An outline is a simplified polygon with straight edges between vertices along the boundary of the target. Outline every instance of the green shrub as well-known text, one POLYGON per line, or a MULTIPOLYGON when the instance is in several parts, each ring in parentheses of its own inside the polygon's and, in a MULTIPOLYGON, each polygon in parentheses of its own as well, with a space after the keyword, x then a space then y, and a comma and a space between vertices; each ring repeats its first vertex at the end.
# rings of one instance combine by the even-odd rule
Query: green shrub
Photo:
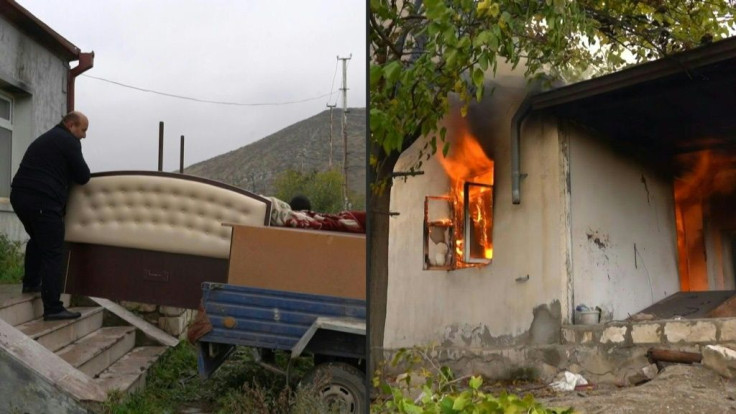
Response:
MULTIPOLYGON (((256 363, 250 348, 239 347, 209 379, 202 379, 197 373, 197 356, 196 347, 184 341, 163 355, 149 371, 144 391, 129 395, 112 393, 102 407, 102 414, 175 413, 193 407, 205 412, 235 414, 243 413, 254 414, 305 414, 318 413, 331 414, 313 387, 298 387, 295 392, 287 385, 284 376, 268 371, 256 363)), ((312 367, 312 362, 307 357, 293 361, 292 370, 294 376, 300 376, 312 367)), ((276 365, 285 370, 289 357, 286 353, 276 352, 276 365)))
POLYGON ((0 234, 0 284, 15 284, 21 282, 24 272, 24 252, 22 247, 22 243, 10 240, 5 234, 0 234))
POLYGON ((219 413, 226 414, 331 414, 339 414, 340 410, 331 408, 320 396, 316 386, 298 386, 294 392, 290 388, 267 388, 257 383, 245 383, 241 390, 235 390, 228 393, 225 398, 219 400, 219 413))
POLYGON ((477 376, 455 378, 453 372, 447 366, 440 366, 431 356, 431 349, 423 348, 401 349, 389 363, 392 368, 399 369, 404 372, 389 383, 384 374, 386 366, 379 368, 372 382, 381 394, 372 405, 370 413, 381 414, 395 413, 404 414, 503 414, 511 413, 528 414, 573 414, 573 409, 546 408, 536 401, 532 395, 521 397, 503 392, 497 396, 482 391, 483 377, 477 376))

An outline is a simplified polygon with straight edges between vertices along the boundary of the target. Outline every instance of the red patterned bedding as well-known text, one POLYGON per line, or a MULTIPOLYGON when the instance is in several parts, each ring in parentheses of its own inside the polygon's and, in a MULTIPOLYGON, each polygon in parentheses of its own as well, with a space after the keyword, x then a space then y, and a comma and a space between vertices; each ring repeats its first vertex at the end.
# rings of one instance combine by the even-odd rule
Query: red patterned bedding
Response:
POLYGON ((361 211, 345 211, 335 214, 314 212, 305 210, 301 211, 295 211, 291 209, 288 203, 273 197, 268 197, 272 201, 271 222, 272 226, 303 228, 316 230, 335 231, 357 233, 365 233, 366 229, 365 216, 365 212, 361 211))

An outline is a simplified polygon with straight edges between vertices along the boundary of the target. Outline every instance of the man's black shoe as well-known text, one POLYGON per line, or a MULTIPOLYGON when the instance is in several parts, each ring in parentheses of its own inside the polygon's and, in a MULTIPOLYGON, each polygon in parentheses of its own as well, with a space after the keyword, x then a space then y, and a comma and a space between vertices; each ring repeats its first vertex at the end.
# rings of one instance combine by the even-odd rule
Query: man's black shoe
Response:
POLYGON ((75 319, 80 317, 81 313, 77 312, 73 312, 66 309, 61 310, 63 311, 51 314, 44 314, 43 318, 45 322, 46 321, 64 320, 69 319, 75 319))
POLYGON ((41 292, 41 285, 37 285, 39 286, 23 286, 22 289, 22 293, 37 293, 41 292))

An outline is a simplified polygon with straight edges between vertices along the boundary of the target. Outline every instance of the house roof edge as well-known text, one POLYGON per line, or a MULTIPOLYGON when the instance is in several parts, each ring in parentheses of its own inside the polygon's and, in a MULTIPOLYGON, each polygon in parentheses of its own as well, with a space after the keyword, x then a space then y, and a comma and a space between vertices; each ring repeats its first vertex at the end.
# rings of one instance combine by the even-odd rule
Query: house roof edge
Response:
POLYGON ((79 59, 80 49, 51 28, 23 7, 13 0, 0 0, 0 16, 2 16, 20 30, 47 48, 67 61, 74 61, 79 59))
POLYGON ((657 60, 636 65, 611 74, 565 86, 530 97, 531 110, 535 111, 553 107, 643 83, 678 73, 685 73, 719 62, 736 58, 736 37, 732 37, 657 60))

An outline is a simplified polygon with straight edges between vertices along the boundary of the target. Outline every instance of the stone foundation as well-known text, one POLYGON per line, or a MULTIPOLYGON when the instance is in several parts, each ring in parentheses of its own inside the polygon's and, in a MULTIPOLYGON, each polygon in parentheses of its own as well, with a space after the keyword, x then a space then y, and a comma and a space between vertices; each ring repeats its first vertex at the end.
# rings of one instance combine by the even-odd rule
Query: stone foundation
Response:
MULTIPOLYGON (((617 321, 599 325, 565 325, 561 327, 560 344, 536 345, 525 345, 514 347, 481 348, 465 347, 432 347, 425 355, 440 364, 449 366, 457 377, 468 375, 480 375, 493 380, 509 379, 532 376, 547 382, 551 381, 557 373, 566 370, 583 375, 591 383, 612 383, 620 385, 631 385, 651 376, 657 369, 647 359, 647 351, 652 347, 700 353, 705 346, 718 344, 736 350, 736 318, 719 318, 717 319, 666 320, 639 322, 617 321)), ((398 350, 387 350, 384 354, 389 362, 398 350)), ((402 367, 387 369, 388 374, 400 374, 402 367)))
POLYGON ((185 337, 187 328, 193 320, 195 316, 195 310, 168 306, 163 306, 133 302, 122 301, 120 304, 130 311, 140 315, 143 319, 156 326, 173 336, 181 339, 185 337))

